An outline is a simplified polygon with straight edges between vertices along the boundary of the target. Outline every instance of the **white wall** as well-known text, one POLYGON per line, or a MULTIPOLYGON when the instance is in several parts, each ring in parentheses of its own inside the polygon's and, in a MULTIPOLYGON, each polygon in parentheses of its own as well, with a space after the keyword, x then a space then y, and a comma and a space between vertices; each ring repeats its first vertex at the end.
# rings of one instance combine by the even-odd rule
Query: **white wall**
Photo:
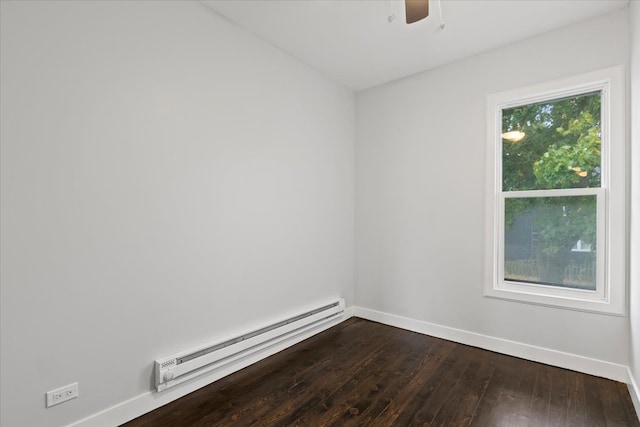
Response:
POLYGON ((631 149, 632 178, 631 187, 631 202, 630 206, 631 216, 630 295, 630 351, 629 364, 632 376, 632 386, 630 391, 636 405, 636 409, 640 414, 640 266, 640 2, 632 1, 630 5, 631 35, 631 149))
POLYGON ((152 359, 235 332, 289 310, 340 294, 353 303, 354 94, 224 20, 196 1, 1 2, 2 175, 1 320, 2 403, 0 424, 4 426, 55 426, 70 423, 150 390, 152 359), (78 380, 81 397, 50 409, 44 407, 44 392, 78 380))
POLYGON ((358 306, 420 321, 595 359, 617 365, 625 375, 628 356, 628 318, 586 313, 486 298, 482 294, 484 236, 486 95, 619 64, 626 64, 628 57, 628 19, 626 9, 516 43, 446 66, 358 93, 356 97, 356 302, 358 306))

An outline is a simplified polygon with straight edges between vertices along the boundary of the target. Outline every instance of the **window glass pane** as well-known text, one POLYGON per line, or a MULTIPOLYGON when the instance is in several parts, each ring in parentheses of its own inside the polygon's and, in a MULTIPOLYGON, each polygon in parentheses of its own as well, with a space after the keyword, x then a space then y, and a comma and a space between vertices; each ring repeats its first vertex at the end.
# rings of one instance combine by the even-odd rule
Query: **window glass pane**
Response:
POLYGON ((502 110, 502 185, 503 191, 600 187, 601 163, 601 91, 587 94, 506 109, 502 110))
POLYGON ((505 198, 504 275, 504 280, 590 290, 596 290, 596 195, 581 196, 521 198, 505 198))

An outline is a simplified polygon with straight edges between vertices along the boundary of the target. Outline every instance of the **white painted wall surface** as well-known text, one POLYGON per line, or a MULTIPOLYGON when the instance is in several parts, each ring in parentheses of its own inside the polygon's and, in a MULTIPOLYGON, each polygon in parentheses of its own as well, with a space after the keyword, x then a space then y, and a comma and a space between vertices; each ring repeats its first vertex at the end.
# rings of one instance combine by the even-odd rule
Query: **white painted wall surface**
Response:
POLYGON ((151 390, 153 359, 237 332, 299 306, 340 295, 353 304, 354 95, 291 57, 235 27, 196 1, 95 1, 1 2, 1 162, 1 369, 1 426, 57 426, 67 424, 151 390), (50 409, 44 407, 44 392, 78 380, 81 397, 50 409))
POLYGON ((631 221, 630 244, 631 248, 630 259, 630 350, 629 364, 632 378, 632 395, 635 399, 636 409, 640 414, 640 265, 640 2, 632 1, 629 9, 631 25, 631 71, 630 75, 631 91, 631 195, 630 211, 631 221))
POLYGON ((529 39, 446 66, 356 94, 356 303, 361 307, 421 321, 617 364, 623 369, 628 359, 628 318, 586 313, 487 298, 483 298, 483 285, 485 174, 485 95, 620 64, 628 64, 628 18, 626 9, 529 39))

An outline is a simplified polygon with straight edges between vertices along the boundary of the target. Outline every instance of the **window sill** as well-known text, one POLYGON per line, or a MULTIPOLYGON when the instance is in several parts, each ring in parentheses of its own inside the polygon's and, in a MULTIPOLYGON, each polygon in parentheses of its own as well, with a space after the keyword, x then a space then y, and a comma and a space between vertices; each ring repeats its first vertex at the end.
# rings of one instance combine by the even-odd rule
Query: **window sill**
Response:
POLYGON ((538 286, 532 285, 536 288, 527 291, 526 286, 521 285, 510 289, 500 289, 496 287, 484 290, 484 297, 513 301, 529 304, 572 310, 616 316, 625 316, 624 304, 620 303, 616 303, 604 298, 598 297, 595 292, 575 290, 564 292, 576 294, 572 296, 543 294, 537 289, 545 286, 538 286), (580 298, 581 294, 589 298, 580 298))

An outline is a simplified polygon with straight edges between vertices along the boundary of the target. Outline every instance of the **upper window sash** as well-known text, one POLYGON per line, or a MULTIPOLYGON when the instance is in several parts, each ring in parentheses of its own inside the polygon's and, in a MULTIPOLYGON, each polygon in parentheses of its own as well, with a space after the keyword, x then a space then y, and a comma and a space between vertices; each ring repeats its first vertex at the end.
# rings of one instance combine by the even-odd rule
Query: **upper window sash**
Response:
MULTIPOLYGON (((560 99, 574 97, 597 92, 601 95, 600 115, 601 129, 600 187, 605 188, 609 185, 608 160, 610 129, 610 83, 608 79, 575 85, 548 93, 539 93, 518 99, 506 101, 493 105, 493 111, 495 115, 493 139, 498 146, 494 146, 496 174, 494 183, 496 192, 503 192, 503 168, 502 155, 505 142, 501 136, 502 132, 502 114, 503 110, 543 103, 560 99)), ((516 190, 520 192, 529 190, 516 190)))

